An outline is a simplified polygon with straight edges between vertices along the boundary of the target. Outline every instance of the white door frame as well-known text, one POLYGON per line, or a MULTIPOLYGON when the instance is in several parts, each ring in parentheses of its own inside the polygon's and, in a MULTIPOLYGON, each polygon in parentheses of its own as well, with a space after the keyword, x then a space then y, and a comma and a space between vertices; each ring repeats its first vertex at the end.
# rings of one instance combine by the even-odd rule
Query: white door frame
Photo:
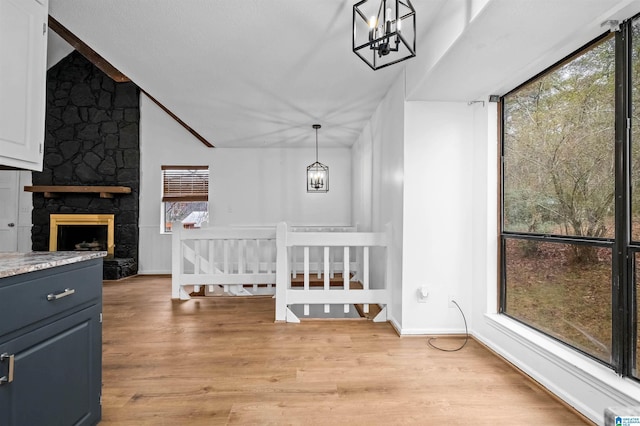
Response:
POLYGON ((0 170, 0 252, 13 252, 18 250, 18 223, 19 201, 19 171, 0 170))

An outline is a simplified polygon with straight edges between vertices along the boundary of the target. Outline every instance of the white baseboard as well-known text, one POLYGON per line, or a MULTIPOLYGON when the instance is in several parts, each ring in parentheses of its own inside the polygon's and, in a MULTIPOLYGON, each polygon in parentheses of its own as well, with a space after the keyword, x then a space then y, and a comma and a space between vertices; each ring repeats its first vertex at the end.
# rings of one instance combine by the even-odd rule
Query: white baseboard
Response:
POLYGON ((402 335, 465 335, 465 329, 454 328, 403 328, 399 334, 402 335))
POLYGON ((168 270, 138 270, 138 275, 171 275, 171 271, 170 269, 168 270))

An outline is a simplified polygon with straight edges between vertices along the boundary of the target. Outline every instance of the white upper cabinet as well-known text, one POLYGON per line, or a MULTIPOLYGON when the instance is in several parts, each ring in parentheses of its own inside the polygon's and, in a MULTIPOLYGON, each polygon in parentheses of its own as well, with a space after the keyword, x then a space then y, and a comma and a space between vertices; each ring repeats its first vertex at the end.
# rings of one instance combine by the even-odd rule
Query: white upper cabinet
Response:
POLYGON ((46 73, 47 25, 48 15, 47 0, 0 0, 0 166, 8 166, 23 169, 42 170, 46 95, 46 73))

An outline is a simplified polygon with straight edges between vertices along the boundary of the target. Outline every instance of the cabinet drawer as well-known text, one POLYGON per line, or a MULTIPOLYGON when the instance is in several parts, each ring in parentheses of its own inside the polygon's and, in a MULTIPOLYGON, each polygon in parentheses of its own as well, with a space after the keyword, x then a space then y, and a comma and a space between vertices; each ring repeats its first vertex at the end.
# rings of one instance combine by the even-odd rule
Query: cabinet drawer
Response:
POLYGON ((102 259, 96 259, 15 276, 0 280, 0 341, 2 336, 8 333, 73 309, 102 296, 102 259))

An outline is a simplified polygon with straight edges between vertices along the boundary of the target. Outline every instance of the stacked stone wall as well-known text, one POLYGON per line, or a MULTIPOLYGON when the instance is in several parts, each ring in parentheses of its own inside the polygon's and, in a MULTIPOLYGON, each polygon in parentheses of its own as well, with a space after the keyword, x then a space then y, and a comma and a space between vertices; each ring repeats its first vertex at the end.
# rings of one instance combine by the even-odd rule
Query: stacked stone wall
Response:
POLYGON ((43 171, 32 173, 33 185, 116 186, 126 186, 131 188, 131 194, 116 195, 112 198, 99 198, 97 194, 60 194, 60 198, 44 198, 43 193, 33 193, 32 231, 32 250, 37 251, 49 250, 49 215, 53 213, 98 214, 115 214, 115 257, 127 259, 128 273, 137 273, 140 157, 139 146, 139 89, 132 83, 116 83, 77 52, 74 52, 49 70, 47 76, 47 99, 43 171))

